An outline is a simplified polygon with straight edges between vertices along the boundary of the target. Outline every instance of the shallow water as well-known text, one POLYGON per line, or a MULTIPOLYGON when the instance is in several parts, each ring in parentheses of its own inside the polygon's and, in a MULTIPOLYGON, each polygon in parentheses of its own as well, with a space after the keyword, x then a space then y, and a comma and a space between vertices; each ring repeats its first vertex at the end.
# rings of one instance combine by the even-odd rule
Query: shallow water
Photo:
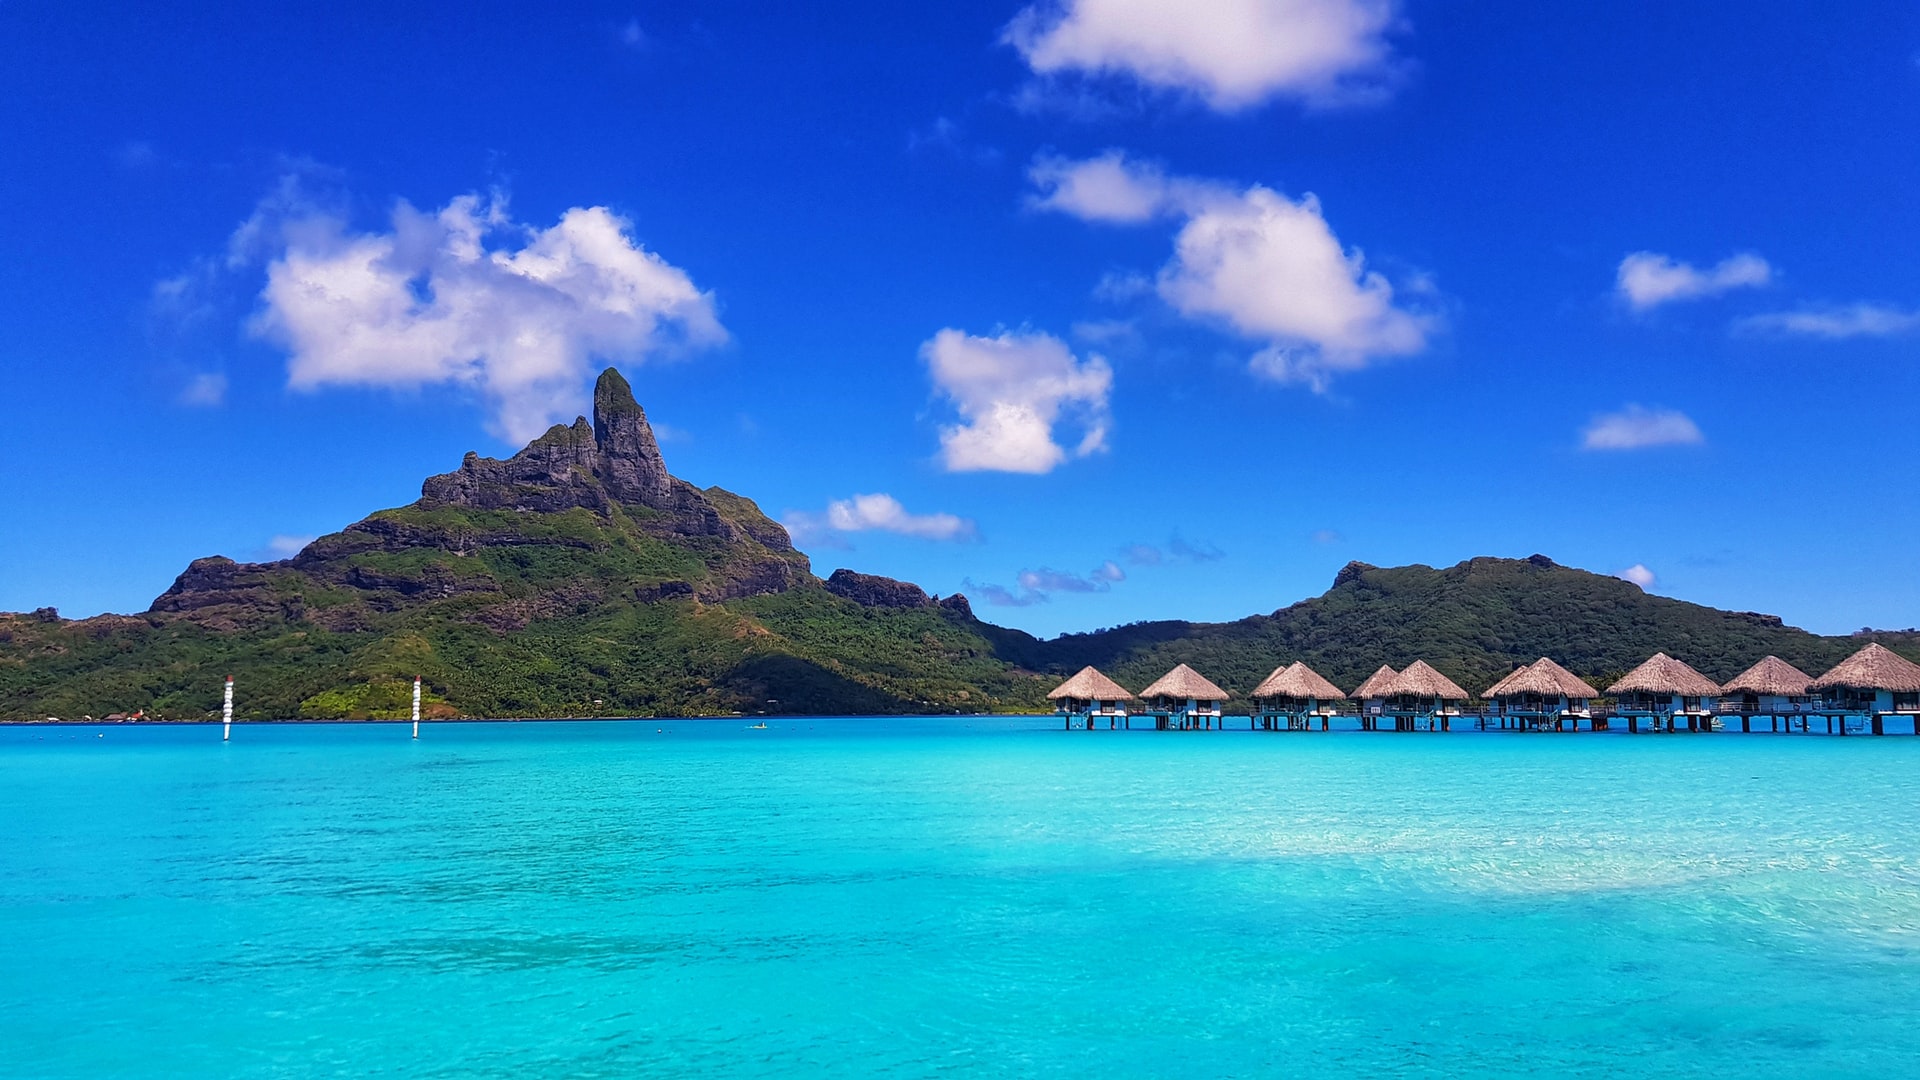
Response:
POLYGON ((217 727, 0 729, 0 1072, 8 1076, 369 1074, 396 1076, 886 1075, 1909 1076, 1920 1051, 1920 739, 1260 733, 1059 732, 1048 720, 775 720, 762 732, 732 721, 427 725, 416 744, 402 725, 242 727, 222 746, 217 727))

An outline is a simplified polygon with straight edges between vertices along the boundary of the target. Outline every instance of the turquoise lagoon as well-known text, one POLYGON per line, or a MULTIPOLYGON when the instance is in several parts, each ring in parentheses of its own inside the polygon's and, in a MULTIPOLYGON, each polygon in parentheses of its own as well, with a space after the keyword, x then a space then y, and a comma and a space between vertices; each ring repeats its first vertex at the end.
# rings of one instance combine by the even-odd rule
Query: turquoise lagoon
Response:
POLYGON ((414 743, 403 725, 240 726, 225 746, 217 727, 0 729, 0 1075, 25 1076, 729 1076, 798 1075, 1899 1077, 1920 1072, 1920 738, 1061 732, 1048 720, 946 719, 676 721, 430 725, 414 743))

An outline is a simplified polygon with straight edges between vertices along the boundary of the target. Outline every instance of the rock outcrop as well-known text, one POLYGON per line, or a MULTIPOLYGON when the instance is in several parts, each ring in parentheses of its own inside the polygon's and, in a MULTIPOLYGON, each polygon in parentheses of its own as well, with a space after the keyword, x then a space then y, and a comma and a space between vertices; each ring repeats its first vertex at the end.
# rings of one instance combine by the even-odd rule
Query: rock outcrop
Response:
POLYGON ((549 513, 582 507, 606 515, 616 506, 655 513, 647 516, 672 534, 735 541, 746 538, 779 553, 794 550, 785 529, 761 515, 727 515, 716 505, 715 492, 705 492, 669 473, 643 408, 636 402, 628 382, 613 368, 603 371, 595 387, 593 418, 580 417, 571 425, 556 425, 514 456, 503 461, 468 453, 457 471, 428 478, 422 486, 422 504, 549 513))
POLYGON ((935 601, 917 585, 882 576, 859 573, 842 567, 834 571, 825 584, 828 591, 867 607, 896 608, 932 607, 935 601))
POLYGON ((1358 580, 1367 572, 1378 568, 1370 564, 1354 559, 1344 566, 1335 576, 1332 587, 1336 588, 1349 582, 1358 580))
POLYGON ((498 594, 498 610, 473 616, 485 625, 510 628, 580 606, 583 594, 560 577, 513 584, 519 566, 558 560, 589 576, 625 575, 609 567, 644 537, 680 552, 681 564, 663 580, 646 573, 612 591, 646 603, 691 599, 715 602, 783 591, 811 578, 807 559, 794 549, 787 531, 748 499, 717 488, 703 490, 669 474, 653 432, 626 379, 607 368, 595 386, 593 418, 555 426, 506 461, 467 454, 459 470, 425 480, 420 501, 411 507, 385 511, 313 541, 291 560, 253 565, 219 557, 196 560, 151 608, 221 630, 279 618, 309 618, 332 629, 356 629, 371 615, 471 594, 498 594), (308 613, 302 596, 311 593, 330 597, 325 609, 308 613), (545 517, 583 510, 597 516, 598 524, 545 517), (523 550, 503 559, 500 549, 523 550))

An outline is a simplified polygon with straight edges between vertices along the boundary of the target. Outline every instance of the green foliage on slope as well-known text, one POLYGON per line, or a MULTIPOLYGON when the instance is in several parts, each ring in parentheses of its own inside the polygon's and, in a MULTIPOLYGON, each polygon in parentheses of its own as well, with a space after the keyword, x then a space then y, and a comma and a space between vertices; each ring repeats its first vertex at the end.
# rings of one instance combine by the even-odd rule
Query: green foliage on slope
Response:
MULTIPOLYGON (((768 549, 749 538, 663 536, 648 530, 646 516, 616 507, 604 517, 576 508, 549 515, 416 505, 377 513, 353 529, 321 538, 292 562, 253 566, 203 559, 149 613, 69 622, 0 614, 0 719, 74 718, 140 710, 171 719, 203 719, 217 712, 223 676, 236 675, 242 718, 400 718, 410 706, 410 680, 418 673, 440 711, 476 716, 702 715, 737 712, 872 713, 972 710, 1044 704, 1042 678, 1013 672, 970 621, 931 606, 909 609, 868 608, 831 594, 805 570, 805 556, 768 549), (790 588, 729 599, 726 594, 773 562, 796 564, 800 576, 790 588)), ((752 531, 778 530, 750 501, 718 492, 721 514, 752 531)))
MULTIPOLYGON (((1561 566, 1537 556, 1530 560, 1479 558, 1444 569, 1415 565, 1393 569, 1350 565, 1326 594, 1268 614, 1225 624, 1143 623, 1035 644, 1021 659, 1061 672, 1092 663, 1135 690, 1179 662, 1187 662, 1233 693, 1245 695, 1277 665, 1302 660, 1345 689, 1354 687, 1383 663, 1399 668, 1423 659, 1473 693, 1483 690, 1516 666, 1549 655, 1601 687, 1662 650, 1722 682, 1770 653, 1817 675, 1865 643, 1865 638, 1820 637, 1763 615, 1728 612, 1653 595, 1621 580, 1561 566)), ((1902 634, 1881 637, 1890 647, 1912 647, 1902 634)))
MULTIPOLYGON (((1867 640, 1816 636, 1759 615, 1725 612, 1647 594, 1626 582, 1537 561, 1478 559, 1445 569, 1350 567, 1326 595, 1224 625, 1157 621, 1041 642, 943 606, 865 606, 830 592, 810 576, 787 589, 709 603, 689 593, 729 556, 678 548, 620 521, 408 509, 375 516, 416 529, 401 552, 370 549, 359 538, 329 542, 300 569, 278 564, 240 575, 204 609, 68 622, 27 615, 0 616, 0 716, 10 719, 93 716, 139 708, 174 719, 215 716, 223 674, 237 675, 243 718, 401 718, 410 703, 410 677, 424 676, 430 715, 555 716, 1043 710, 1045 691, 1061 676, 1091 662, 1136 689, 1183 661, 1242 696, 1274 667, 1299 658, 1347 688, 1379 666, 1424 659, 1472 691, 1481 690, 1517 664, 1548 654, 1602 686, 1656 651, 1666 651, 1723 680, 1770 652, 1816 675, 1867 640)), ((1914 634, 1875 635, 1912 656, 1914 634)))

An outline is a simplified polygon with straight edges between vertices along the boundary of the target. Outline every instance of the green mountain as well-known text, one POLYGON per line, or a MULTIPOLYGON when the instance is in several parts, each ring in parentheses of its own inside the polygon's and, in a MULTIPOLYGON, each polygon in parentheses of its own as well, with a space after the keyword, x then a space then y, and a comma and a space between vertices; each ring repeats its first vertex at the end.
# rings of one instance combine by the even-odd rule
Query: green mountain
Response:
POLYGON ((1912 632, 1866 632, 1848 637, 1817 636, 1764 614, 1726 611, 1653 595, 1624 580, 1558 565, 1543 555, 1523 559, 1476 558, 1442 570, 1420 565, 1384 569, 1352 562, 1338 574, 1329 592, 1274 612, 1229 623, 1146 622, 1088 634, 1068 634, 1011 656, 1058 671, 1092 663, 1135 689, 1180 662, 1189 663, 1227 689, 1244 694, 1283 660, 1303 660, 1337 684, 1351 689, 1384 663, 1400 668, 1422 658, 1470 691, 1479 692, 1520 664, 1549 655, 1603 688, 1658 651, 1681 658, 1715 680, 1725 681, 1769 653, 1817 675, 1873 639, 1912 656, 1920 653, 1920 636, 1912 632))
MULTIPOLYGON (((978 620, 962 595, 936 599, 910 584, 841 569, 822 581, 780 527, 746 497, 673 478, 626 380, 609 368, 596 385, 593 419, 555 427, 507 461, 468 455, 457 471, 427 479, 417 503, 376 513, 280 562, 247 565, 218 557, 196 560, 144 614, 64 621, 51 610, 0 615, 0 720, 129 713, 197 720, 218 709, 223 675, 235 674, 243 718, 399 718, 409 709, 411 676, 424 676, 428 716, 580 716, 1039 710, 1058 677, 1092 662, 1136 689, 1183 660, 1242 694, 1279 663, 1302 658, 1341 685, 1354 685, 1380 664, 1425 659, 1470 689, 1480 689, 1521 662, 1546 654, 1603 681, 1664 650, 1722 679, 1770 652, 1817 673, 1865 640, 1814 636, 1769 616, 1725 612, 1647 594, 1627 582, 1555 565, 1549 559, 1477 559, 1446 569, 1349 565, 1324 596, 1228 624, 1152 622, 1044 641, 978 620)), ((1920 635, 1874 635, 1912 656, 1920 635)))

